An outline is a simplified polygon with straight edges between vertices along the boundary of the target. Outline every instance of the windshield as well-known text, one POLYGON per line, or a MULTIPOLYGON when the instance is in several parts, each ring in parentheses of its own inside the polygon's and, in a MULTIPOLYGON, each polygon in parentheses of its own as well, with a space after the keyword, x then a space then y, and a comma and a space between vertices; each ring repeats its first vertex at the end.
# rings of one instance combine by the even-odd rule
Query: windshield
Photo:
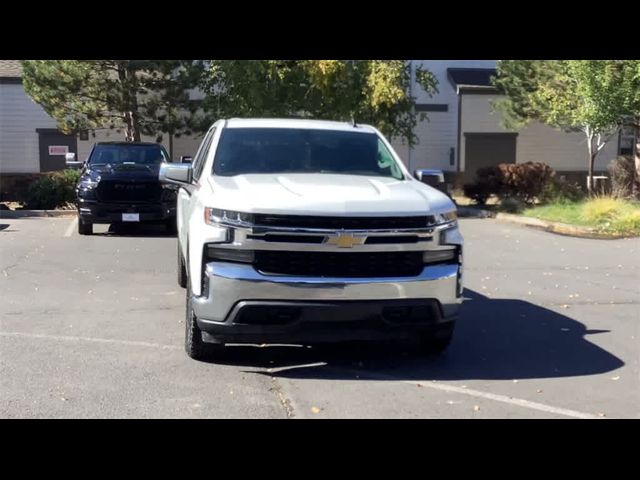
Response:
POLYGON ((89 160, 90 165, 99 165, 108 164, 112 165, 133 163, 137 164, 154 165, 168 161, 168 155, 161 145, 120 144, 97 144, 94 149, 89 160))
POLYGON ((403 174, 390 152, 377 134, 343 131, 281 128, 230 128, 223 131, 214 161, 213 171, 216 175, 231 176, 243 174, 278 173, 325 173, 379 176, 403 179, 403 174))

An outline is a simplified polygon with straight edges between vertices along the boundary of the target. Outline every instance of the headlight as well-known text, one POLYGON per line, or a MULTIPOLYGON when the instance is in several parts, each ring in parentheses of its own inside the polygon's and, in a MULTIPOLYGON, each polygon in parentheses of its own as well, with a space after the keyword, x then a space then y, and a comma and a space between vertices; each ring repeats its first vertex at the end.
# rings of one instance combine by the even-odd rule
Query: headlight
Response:
POLYGON ((98 181, 94 180, 90 178, 84 178, 86 179, 82 179, 79 183, 79 187, 80 189, 84 189, 86 190, 95 188, 98 185, 98 181))
POLYGON ((453 223, 457 222, 457 210, 452 211, 433 215, 432 225, 439 225, 453 223))
POLYGON ((205 214, 205 223, 212 225, 226 225, 240 227, 249 227, 253 225, 254 219, 252 214, 245 213, 227 210, 224 210, 206 207, 204 212, 205 214))

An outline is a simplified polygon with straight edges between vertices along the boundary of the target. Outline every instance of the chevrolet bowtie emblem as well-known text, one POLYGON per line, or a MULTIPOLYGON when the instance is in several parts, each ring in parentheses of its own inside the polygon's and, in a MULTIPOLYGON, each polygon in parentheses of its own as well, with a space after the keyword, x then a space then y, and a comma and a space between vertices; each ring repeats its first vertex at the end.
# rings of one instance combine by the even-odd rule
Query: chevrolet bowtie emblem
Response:
POLYGON ((362 245, 366 240, 367 236, 357 236, 353 234, 349 233, 339 233, 326 236, 324 243, 329 245, 333 245, 337 246, 341 248, 351 248, 355 245, 362 245))

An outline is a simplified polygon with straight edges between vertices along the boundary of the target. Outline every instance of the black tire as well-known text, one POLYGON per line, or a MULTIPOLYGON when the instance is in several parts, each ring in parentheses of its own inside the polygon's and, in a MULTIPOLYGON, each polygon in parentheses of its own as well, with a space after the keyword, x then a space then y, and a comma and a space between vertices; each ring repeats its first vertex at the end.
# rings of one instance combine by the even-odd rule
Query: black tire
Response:
POLYGON ((78 221, 78 233, 81 235, 92 235, 93 233, 93 224, 89 222, 84 222, 79 216, 78 221))
POLYGON ((202 341, 202 330, 198 327, 196 317, 192 307, 191 296, 191 288, 190 281, 187 282, 186 297, 185 335, 185 350, 188 356, 196 360, 210 360, 224 348, 224 344, 215 344, 202 341))
POLYGON ((172 218, 165 221, 165 226, 167 233, 173 235, 177 234, 177 223, 176 218, 172 218))
POLYGON ((187 272, 183 255, 180 247, 180 243, 178 238, 177 247, 177 279, 178 285, 182 288, 187 288, 187 272))
POLYGON ((421 353, 432 356, 437 356, 443 354, 448 348, 452 341, 454 332, 454 324, 453 322, 434 331, 422 333, 418 339, 421 353))

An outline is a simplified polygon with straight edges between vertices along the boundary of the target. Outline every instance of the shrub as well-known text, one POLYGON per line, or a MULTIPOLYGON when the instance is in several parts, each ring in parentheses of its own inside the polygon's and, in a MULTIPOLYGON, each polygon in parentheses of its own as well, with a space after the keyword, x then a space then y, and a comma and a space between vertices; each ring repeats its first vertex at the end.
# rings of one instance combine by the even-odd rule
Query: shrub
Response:
POLYGON ((576 202, 585 198, 585 192, 581 189, 579 185, 575 183, 571 183, 558 179, 554 177, 548 182, 544 186, 538 198, 539 203, 544 204, 576 202))
POLYGON ((500 188, 499 195, 504 198, 516 198, 520 199, 526 203, 532 203, 541 193, 545 185, 550 182, 555 175, 554 169, 541 162, 528 162, 521 164, 501 164, 496 167, 499 173, 497 174, 500 184, 500 188))
POLYGON ((478 182, 478 183, 467 184, 463 185, 463 189, 464 195, 468 198, 472 199, 476 204, 481 205, 485 205, 487 200, 492 194, 491 190, 487 184, 478 182))
POLYGON ((616 220, 613 225, 616 230, 623 232, 640 232, 640 209, 637 210, 625 212, 619 216, 616 220))
POLYGON ((528 162, 520 164, 501 164, 490 167, 482 168, 477 171, 477 180, 475 184, 466 185, 465 196, 473 195, 488 198, 491 194, 495 194, 503 200, 507 198, 514 198, 526 203, 533 203, 536 198, 541 195, 544 188, 555 176, 555 171, 547 165, 541 162, 528 162))
POLYGON ((526 205, 523 201, 515 197, 507 197, 501 201, 501 206, 504 211, 508 213, 519 213, 525 209, 526 205))
POLYGON ((611 179, 612 195, 617 198, 633 198, 635 193, 637 194, 640 189, 637 185, 635 190, 634 187, 634 183, 638 183, 640 179, 638 179, 634 160, 631 156, 621 156, 611 162, 609 167, 609 171, 611 179))
POLYGON ((60 172, 54 172, 46 174, 42 176, 30 185, 27 195, 27 208, 34 209, 53 209, 61 206, 65 206, 69 203, 75 203, 75 187, 80 177, 80 171, 74 170, 65 170, 60 172))
POLYGON ((616 215, 620 209, 622 204, 620 200, 610 197, 594 197, 592 200, 584 204, 581 213, 582 218, 590 223, 597 223, 612 219, 616 215))

